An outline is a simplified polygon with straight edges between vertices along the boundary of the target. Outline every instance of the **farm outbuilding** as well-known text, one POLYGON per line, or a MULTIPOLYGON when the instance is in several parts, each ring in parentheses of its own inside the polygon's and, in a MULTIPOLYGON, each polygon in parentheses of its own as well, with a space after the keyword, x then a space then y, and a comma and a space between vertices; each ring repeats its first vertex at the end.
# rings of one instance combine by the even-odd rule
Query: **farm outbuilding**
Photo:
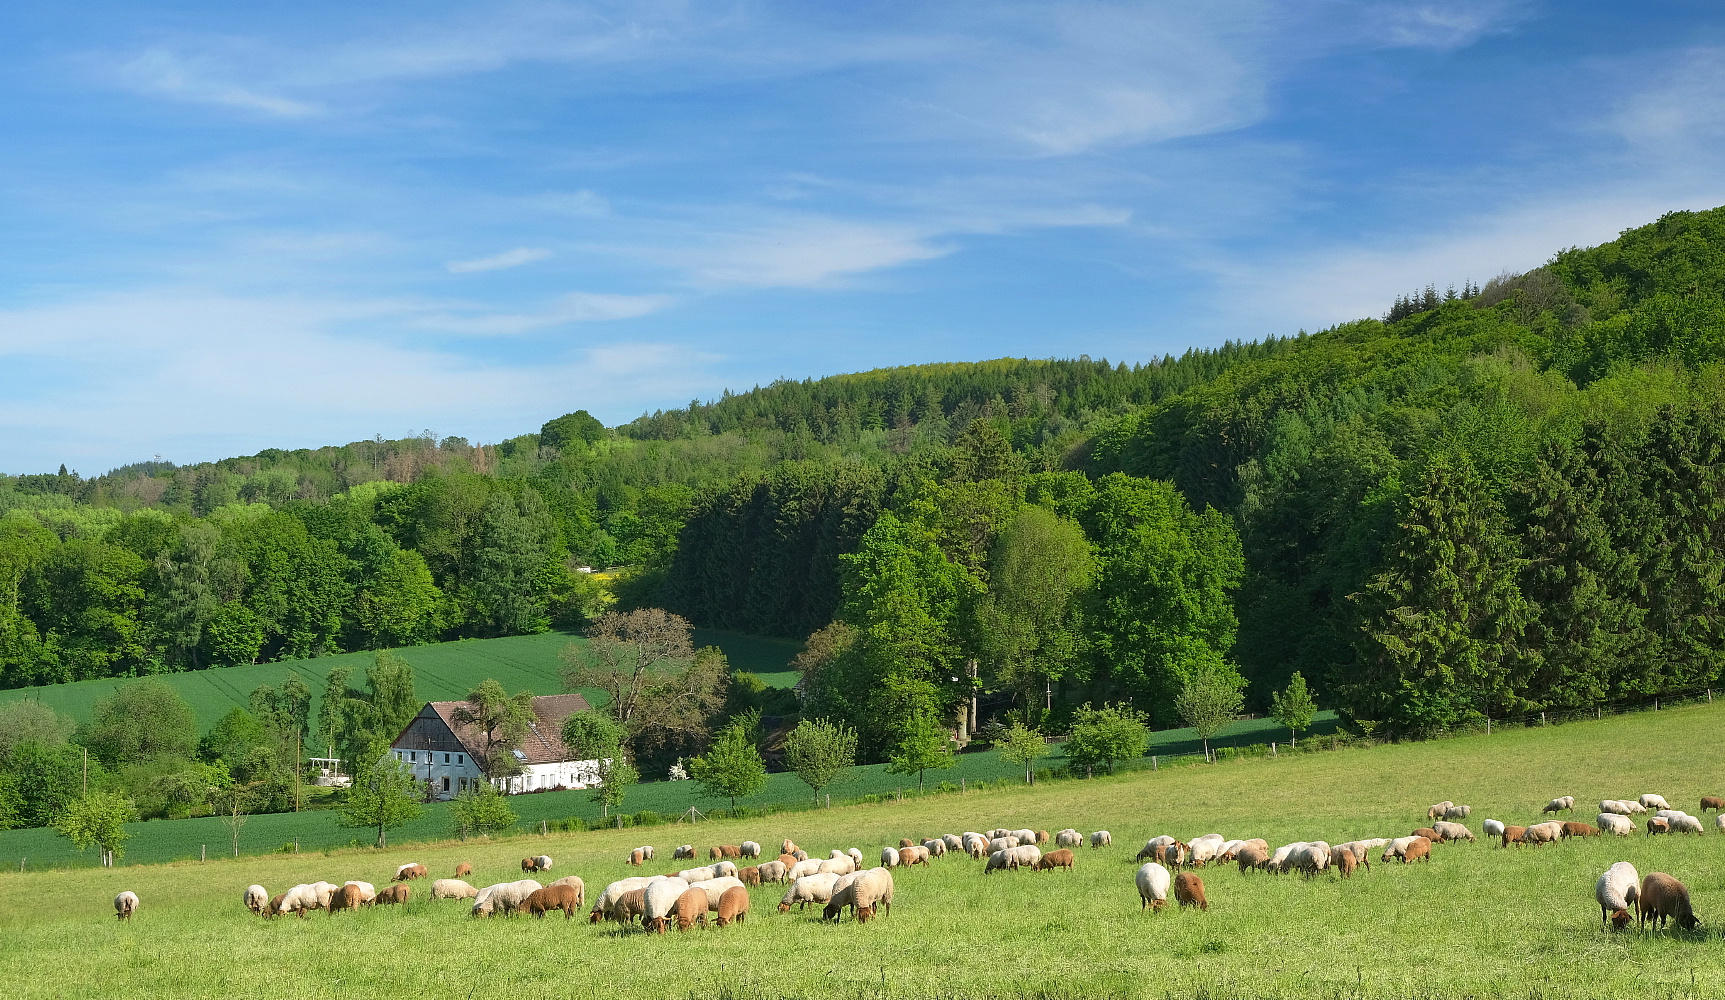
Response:
MULTIPOLYGON (((483 736, 473 727, 456 723, 455 714, 466 702, 428 702, 391 745, 395 757, 410 766, 417 780, 429 783, 436 799, 450 799, 486 779, 475 757, 484 750, 483 736)), ((558 788, 579 789, 598 783, 599 760, 574 760, 560 738, 563 724, 570 715, 590 709, 586 701, 579 693, 532 698, 533 721, 519 749, 513 751, 520 772, 493 782, 507 795, 558 788)))

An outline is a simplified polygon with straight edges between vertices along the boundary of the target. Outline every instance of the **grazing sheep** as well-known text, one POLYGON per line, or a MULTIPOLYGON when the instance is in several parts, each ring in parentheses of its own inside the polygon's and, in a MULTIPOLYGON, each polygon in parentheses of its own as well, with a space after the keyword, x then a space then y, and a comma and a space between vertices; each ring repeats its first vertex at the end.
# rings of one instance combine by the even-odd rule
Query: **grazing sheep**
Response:
POLYGON ((645 849, 637 847, 630 852, 628 863, 632 866, 641 867, 647 859, 643 851, 645 849))
POLYGON ((464 861, 455 866, 454 877, 458 879, 471 874, 473 870, 471 863, 464 861))
POLYGON ((250 885, 245 891, 243 898, 245 906, 253 913, 262 914, 269 905, 270 898, 266 890, 260 885, 250 885))
POLYGON ((1241 872, 1244 873, 1255 868, 1264 868, 1270 863, 1270 855, 1266 850, 1253 844, 1246 844, 1236 851, 1235 859, 1241 872))
POLYGON ((683 870, 675 873, 675 877, 679 878, 690 884, 726 876, 718 864, 683 870))
POLYGON ((1221 853, 1222 846, 1227 842, 1221 834, 1206 834, 1194 839, 1189 845, 1192 864, 1196 866, 1205 864, 1217 858, 1221 853))
POLYGON ((1050 841, 1051 837, 1050 833, 1046 830, 1038 829, 1035 833, 1034 843, 1039 845, 1050 841))
POLYGON ((836 858, 830 858, 817 862, 817 873, 832 873, 842 875, 853 873, 861 868, 857 862, 848 855, 843 855, 836 858))
POLYGON ((400 882, 426 877, 429 873, 425 865, 417 863, 408 863, 400 866, 391 881, 400 882))
POLYGON ((1330 867, 1333 851, 1327 843, 1319 841, 1302 843, 1291 853, 1286 862, 1288 867, 1302 872, 1309 876, 1315 875, 1330 867))
POLYGON ((785 881, 790 867, 780 861, 768 861, 758 866, 761 883, 775 883, 785 881))
POLYGON ((1012 831, 1006 828, 997 828, 986 832, 986 835, 990 840, 1010 835, 1012 831))
POLYGON ((1411 836, 1423 837, 1434 842, 1439 842, 1440 838, 1435 829, 1428 827, 1422 827, 1411 832, 1411 836))
POLYGON ((1082 846, 1084 836, 1074 829, 1068 828, 1055 833, 1054 838, 1057 847, 1070 848, 1082 846))
POLYGON ((761 870, 759 866, 749 866, 740 869, 736 877, 746 886, 758 886, 762 884, 761 870))
POLYGON ((1493 838, 1501 837, 1506 825, 1497 819, 1488 819, 1483 820, 1482 825, 1483 832, 1485 836, 1493 838))
POLYGON ((963 836, 955 834, 947 834, 940 837, 949 851, 964 851, 963 836))
POLYGON ((1660 795, 1649 793, 1640 795, 1637 801, 1640 805, 1649 810, 1659 809, 1660 810, 1669 809, 1670 807, 1666 800, 1660 795))
POLYGON ((806 851, 799 848, 799 849, 791 854, 797 861, 809 860, 809 855, 806 851))
POLYGON ((376 897, 377 891, 373 885, 367 882, 350 880, 346 885, 350 885, 357 886, 361 893, 361 903, 368 906, 376 897))
POLYGON ((1651 817, 1646 822, 1646 831, 1648 836, 1667 833, 1669 832, 1669 821, 1662 817, 1651 817))
POLYGON ((1461 820, 1469 818, 1471 814, 1471 806, 1465 805, 1450 805, 1441 818, 1447 820, 1461 820))
POLYGON ((439 879, 434 881, 431 893, 432 899, 466 899, 475 898, 478 894, 479 890, 463 880, 457 879, 439 879))
POLYGON ((855 866, 853 870, 858 871, 862 870, 863 866, 863 857, 860 849, 854 847, 849 849, 845 852, 853 861, 855 866))
POLYGON ((602 914, 597 908, 591 912, 589 918, 590 922, 599 922, 604 919, 609 919, 625 926, 633 925, 637 918, 642 917, 645 907, 645 888, 637 888, 620 893, 602 914))
POLYGON ((541 855, 523 859, 522 864, 523 872, 531 873, 551 870, 553 863, 552 859, 548 856, 541 855))
POLYGON ((744 840, 740 845, 740 853, 743 858, 756 859, 760 857, 762 852, 761 846, 758 842, 748 841, 744 840))
POLYGON ((978 859, 988 852, 989 839, 981 834, 966 832, 962 838, 962 849, 974 859, 978 859))
POLYGON ((399 883, 390 886, 377 893, 373 900, 373 905, 394 905, 399 904, 403 905, 409 902, 411 892, 411 888, 404 883, 399 883))
POLYGON ((1670 833, 1689 833, 1700 834, 1704 833, 1704 828, 1699 818, 1687 815, 1684 815, 1668 819, 1670 833))
POLYGON ((1529 826, 1522 836, 1522 842, 1536 846, 1548 843, 1553 843, 1563 838, 1563 823, 1558 821, 1549 821, 1544 823, 1529 826))
MULTIPOLYGON (((880 866, 887 868, 898 867, 900 863, 901 850, 890 847, 886 847, 881 849, 880 858, 880 866)), ((909 849, 907 844, 904 850, 909 849)))
POLYGON ((1608 922, 1619 930, 1626 926, 1630 918, 1628 910, 1638 900, 1640 878, 1634 866, 1625 860, 1612 864, 1596 883, 1596 899, 1600 906, 1602 923, 1608 922))
MULTIPOLYGON (((1434 824, 1433 828, 1442 842, 1449 842, 1463 840, 1474 842, 1476 838, 1464 825, 1458 823, 1444 822, 1439 822, 1434 824)), ((1585 827, 1587 824, 1577 824, 1585 827)), ((1586 828, 1592 830, 1591 826, 1586 828)))
POLYGON ((1111 832, 1104 830, 1093 832, 1090 836, 1090 848, 1096 848, 1111 845, 1112 841, 1111 832))
POLYGON ((909 838, 901 838, 897 846, 899 849, 914 846, 915 841, 909 838))
POLYGON ((1369 851, 1375 847, 1381 846, 1388 841, 1376 840, 1359 840, 1337 845, 1333 850, 1333 855, 1339 865, 1342 854, 1352 855, 1355 865, 1365 867, 1369 872, 1369 851))
POLYGON ((327 909, 330 916, 341 910, 357 910, 362 903, 362 892, 358 885, 349 881, 333 894, 329 901, 327 909))
POLYGON ((1575 800, 1573 796, 1562 796, 1551 800, 1543 809, 1541 813, 1552 813, 1562 811, 1568 812, 1573 811, 1575 800))
POLYGON ((1171 875, 1165 867, 1155 862, 1149 862, 1140 867, 1135 878, 1141 901, 1141 911, 1146 908, 1159 911, 1165 908, 1168 893, 1171 883, 1171 875))
MULTIPOLYGON (((679 931, 687 931, 698 922, 704 928, 706 924, 706 917, 709 907, 706 893, 698 888, 690 888, 681 895, 674 906, 673 913, 679 931)), ((654 929, 662 932, 658 924, 654 929)))
POLYGON ((900 865, 907 867, 919 864, 926 866, 930 864, 930 852, 926 847, 914 846, 900 851, 900 865))
POLYGON ((1432 841, 1424 837, 1417 837, 1401 851, 1401 860, 1404 864, 1416 861, 1424 861, 1429 863, 1432 841))
POLYGON ((272 898, 263 912, 263 916, 267 919, 278 915, 283 912, 283 902, 286 894, 279 894, 272 898))
POLYGON ((787 879, 793 882, 800 878, 819 873, 821 861, 812 859, 795 862, 788 870, 787 879))
POLYGON ((1225 842, 1221 845, 1220 852, 1214 860, 1224 863, 1232 863, 1238 850, 1248 842, 1244 840, 1231 840, 1225 842))
POLYGON ((475 917, 487 917, 497 912, 507 915, 517 912, 531 893, 543 887, 539 882, 529 879, 508 883, 500 883, 480 889, 470 912, 475 917))
POLYGON ((1072 851, 1066 847, 1046 853, 1037 863, 1037 870, 1042 871, 1051 870, 1055 868, 1064 868, 1070 870, 1075 869, 1075 859, 1072 851))
POLYGON ((1512 843, 1519 844, 1524 843, 1527 826, 1505 825, 1502 835, 1502 846, 1506 848, 1512 843))
POLYGON ((696 855, 693 845, 686 844, 677 847, 674 851, 672 860, 681 860, 685 859, 694 860, 696 855))
POLYGON ((1452 801, 1446 800, 1428 807, 1427 814, 1428 822, 1446 817, 1449 808, 1455 805, 1452 801))
POLYGON ((113 903, 118 921, 129 921, 139 906, 139 897, 133 892, 128 890, 120 893, 115 897, 113 903))
POLYGON ((1386 862, 1397 859, 1407 860, 1405 855, 1408 848, 1416 841, 1427 839, 1419 836, 1410 836, 1389 840, 1386 844, 1380 860, 1386 862))
POLYGON ((1637 900, 1639 923, 1644 926, 1650 919, 1656 927, 1665 925, 1668 919, 1675 919, 1679 927, 1685 930, 1693 930, 1699 923, 1693 913, 1688 890, 1680 881, 1665 873, 1652 872, 1643 879, 1637 900))
POLYGON ((1633 821, 1626 816, 1613 813, 1599 813, 1596 818, 1597 825, 1603 831, 1612 833, 1619 836, 1627 836, 1633 833, 1636 827, 1633 821))
POLYGON ((988 850, 991 853, 1016 847, 1025 842, 1014 836, 1010 835, 991 839, 988 844, 988 850))
POLYGON ((277 909, 278 913, 294 912, 303 918, 308 911, 325 908, 336 887, 328 882, 297 885, 284 893, 282 903, 277 909))
POLYGON ((944 856, 948 851, 948 845, 944 839, 937 838, 925 840, 921 846, 929 853, 931 857, 937 857, 944 856))
POLYGON ((1351 851, 1343 850, 1335 853, 1334 858, 1340 877, 1349 878, 1358 864, 1357 856, 1351 851))
POLYGON ((690 888, 699 889, 706 893, 708 910, 716 912, 725 891, 734 888, 743 888, 742 883, 734 877, 722 877, 694 884, 690 888))
POLYGON ((1173 886, 1176 899, 1180 907, 1192 906, 1207 912, 1207 901, 1202 880, 1196 873, 1184 872, 1175 877, 1173 886))
POLYGON ((1018 838, 1019 845, 1038 843, 1037 836, 1037 831, 1029 828, 1023 828, 1017 830, 1011 831, 1006 835, 1018 838))
POLYGON ((655 850, 653 846, 649 845, 643 845, 640 849, 642 850, 644 859, 648 861, 654 860, 655 856, 655 850))
POLYGON ((1721 813, 1716 818, 1716 827, 1721 833, 1725 833, 1725 813, 1721 813))
POLYGON ((1277 873, 1285 873, 1289 866, 1289 860, 1296 849, 1303 845, 1299 842, 1281 846, 1274 851, 1264 866, 1266 871, 1277 873))
POLYGON ((560 886, 565 886, 574 889, 577 895, 576 903, 577 907, 583 905, 585 897, 584 881, 577 876, 571 875, 559 879, 547 886, 549 888, 560 886))
MULTIPOLYGON (((642 920, 644 928, 651 932, 663 934, 667 929, 681 899, 690 887, 688 882, 679 877, 662 877, 653 879, 644 889, 642 920)), ((704 891, 700 894, 702 914, 706 909, 706 899, 704 891)))
POLYGON ((799 849, 797 845, 789 838, 785 838, 781 844, 781 854, 795 854, 799 849))
POLYGON ((841 876, 831 873, 824 873, 804 876, 793 881, 778 905, 779 913, 788 912, 794 904, 805 909, 809 903, 819 903, 824 904, 830 900, 834 891, 834 885, 841 876))
POLYGON ((1600 836, 1601 830, 1591 825, 1577 821, 1562 821, 1562 834, 1563 838, 1574 837, 1600 836))
POLYGON ((787 869, 796 865, 800 860, 793 855, 789 854, 782 854, 776 860, 780 863, 785 865, 787 869))
POLYGON ((720 859, 741 857, 741 847, 736 845, 717 845, 709 848, 709 859, 715 861, 720 859))
POLYGON ((747 890, 741 887, 731 887, 722 894, 716 921, 718 927, 725 927, 734 922, 741 922, 746 918, 750 900, 747 890))
POLYGON ((1725 797, 1713 796, 1702 796, 1700 802, 1700 806, 1699 811, 1704 813, 1710 810, 1717 811, 1725 810, 1725 797))

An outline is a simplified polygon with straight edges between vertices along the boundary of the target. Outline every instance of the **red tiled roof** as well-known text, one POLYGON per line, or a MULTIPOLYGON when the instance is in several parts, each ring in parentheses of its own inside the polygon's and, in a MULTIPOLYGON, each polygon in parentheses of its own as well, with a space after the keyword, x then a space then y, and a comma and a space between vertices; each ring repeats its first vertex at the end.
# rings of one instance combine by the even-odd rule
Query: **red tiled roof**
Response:
MULTIPOLYGON (((532 708, 535 718, 520 748, 526 764, 556 763, 572 759, 561 739, 561 730, 564 720, 574 713, 587 710, 591 707, 579 693, 536 697, 532 699, 532 708)), ((471 753, 480 754, 483 746, 479 731, 473 725, 459 725, 455 720, 455 712, 470 703, 463 701, 429 702, 427 707, 433 710, 455 736, 471 753)))

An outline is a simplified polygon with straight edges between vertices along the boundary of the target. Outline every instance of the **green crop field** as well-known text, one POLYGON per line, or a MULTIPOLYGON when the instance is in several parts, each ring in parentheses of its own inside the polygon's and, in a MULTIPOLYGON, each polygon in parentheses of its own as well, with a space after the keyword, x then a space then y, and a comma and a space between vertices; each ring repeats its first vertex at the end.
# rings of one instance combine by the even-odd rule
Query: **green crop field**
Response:
MULTIPOLYGON (((451 642, 395 650, 414 667, 416 692, 424 701, 460 699, 485 678, 497 678, 508 690, 529 690, 538 695, 561 692, 561 651, 581 638, 567 633, 556 633, 451 642)), ((313 692, 315 708, 328 673, 339 667, 353 667, 357 684, 374 655, 363 651, 318 658, 160 675, 194 708, 201 728, 207 728, 235 706, 247 706, 251 692, 263 684, 279 684, 289 670, 299 675, 313 692)), ((802 645, 788 640, 696 629, 695 643, 723 648, 733 666, 760 675, 768 686, 790 687, 798 679, 788 666, 802 645)), ((41 687, 0 690, 0 701, 31 697, 82 722, 97 701, 125 680, 109 678, 41 687)))
POLYGON ((129 992, 148 997, 423 997, 520 998, 586 996, 869 997, 1704 997, 1725 995, 1725 836, 1576 839, 1539 849, 1460 844, 1436 847, 1431 864, 1379 864, 1353 878, 1245 875, 1230 867, 1204 869, 1209 911, 1140 912, 1133 883, 1135 849, 1151 834, 1258 836, 1275 843, 1400 835, 1424 823, 1424 806, 1445 798, 1473 805, 1472 827, 1487 817, 1528 823, 1551 796, 1573 793, 1580 802, 1658 791, 1683 809, 1725 789, 1724 706, 1700 706, 1441 741, 1235 761, 734 821, 307 854, 0 875, 0 992, 9 997, 77 997, 129 992), (578 873, 594 895, 609 881, 635 872, 622 862, 628 848, 652 842, 661 853, 649 872, 672 872, 671 846, 792 838, 815 853, 857 845, 872 859, 883 843, 994 826, 1112 830, 1114 847, 1080 851, 1076 872, 981 874, 982 863, 954 856, 898 873, 893 913, 869 924, 821 925, 815 912, 776 913, 781 886, 752 889, 753 911, 745 924, 656 937, 610 925, 523 918, 471 920, 464 904, 431 902, 421 881, 410 906, 264 922, 242 909, 241 891, 253 881, 275 892, 312 879, 385 881, 400 862, 422 861, 439 877, 471 860, 476 886, 520 877, 518 858, 544 852, 557 859, 551 878, 578 873), (1595 877, 1617 859, 1676 875, 1689 885, 1703 928, 1698 933, 1603 931, 1592 893, 1595 877), (113 920, 110 900, 122 888, 138 892, 143 906, 129 925, 113 920))

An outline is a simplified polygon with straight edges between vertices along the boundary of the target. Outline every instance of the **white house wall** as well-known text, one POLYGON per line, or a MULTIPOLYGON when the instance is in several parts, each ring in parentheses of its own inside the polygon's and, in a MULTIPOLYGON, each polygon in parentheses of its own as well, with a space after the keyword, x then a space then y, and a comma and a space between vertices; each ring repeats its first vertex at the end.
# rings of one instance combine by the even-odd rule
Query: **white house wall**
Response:
MULTIPOLYGON (((470 754, 466 753, 403 749, 395 749, 394 756, 408 767, 419 783, 431 782, 434 795, 439 800, 449 800, 485 778, 470 754)), ((587 760, 524 765, 522 773, 494 782, 506 794, 518 794, 563 786, 574 789, 585 788, 598 783, 599 760, 587 760)))

